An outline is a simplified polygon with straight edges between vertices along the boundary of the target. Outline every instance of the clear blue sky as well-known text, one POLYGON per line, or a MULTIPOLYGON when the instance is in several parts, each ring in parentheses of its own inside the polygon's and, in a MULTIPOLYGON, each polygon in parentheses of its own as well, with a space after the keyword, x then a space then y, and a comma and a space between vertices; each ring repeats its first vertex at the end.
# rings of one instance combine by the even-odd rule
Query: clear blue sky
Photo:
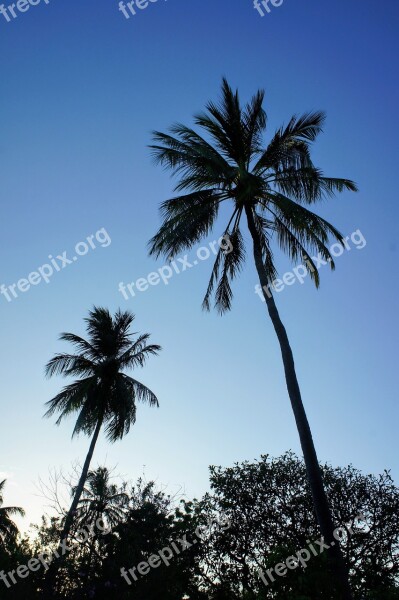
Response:
MULTIPOLYGON (((43 418, 44 404, 65 382, 43 379, 43 366, 53 353, 67 348, 56 340, 60 331, 84 332, 82 319, 93 304, 134 310, 138 330, 151 332, 165 350, 136 375, 159 395, 160 410, 140 407, 137 424, 125 440, 112 446, 100 440, 92 466, 105 463, 132 480, 144 472, 174 490, 183 485, 187 495, 199 495, 207 489, 209 464, 227 465, 265 453, 279 455, 289 448, 299 452, 298 439, 287 396, 278 346, 264 306, 253 290, 257 280, 251 260, 235 285, 234 312, 222 318, 202 313, 200 305, 212 264, 208 260, 172 279, 168 286, 159 285, 126 301, 118 291, 119 282, 131 282, 162 266, 146 255, 146 243, 159 226, 158 203, 172 195, 173 183, 168 174, 153 165, 147 147, 152 129, 164 130, 176 120, 191 124, 191 115, 217 96, 223 74, 247 98, 259 88, 265 88, 270 134, 294 113, 321 108, 329 114, 326 128, 315 149, 315 160, 329 175, 352 178, 359 184, 360 194, 345 194, 316 208, 347 235, 360 228, 368 244, 360 251, 354 247, 337 260, 337 272, 322 271, 322 288, 317 292, 309 282, 292 286, 276 296, 293 345, 303 395, 321 460, 340 465, 351 463, 369 473, 391 468, 398 481, 397 323, 398 219, 396 176, 398 90, 396 76, 398 2, 363 0, 288 0, 261 19, 249 0, 160 0, 127 21, 118 9, 118 1, 45 0, 9 23, 0 15, 1 72, 0 149, 1 173, 1 285, 15 283, 64 250, 72 256, 75 244, 104 227, 113 242, 105 248, 100 246, 53 276, 49 284, 40 283, 10 302, 0 295, 1 342, 1 411, 0 472, 11 474, 6 501, 27 508, 27 522, 39 519, 44 501, 35 495, 34 483, 52 467, 68 469, 75 459, 83 460, 90 441, 84 437, 71 442, 72 419, 58 428, 43 418)), ((289 267, 284 259, 280 261, 282 273, 289 267)), ((222 220, 213 240, 221 233, 222 220)))

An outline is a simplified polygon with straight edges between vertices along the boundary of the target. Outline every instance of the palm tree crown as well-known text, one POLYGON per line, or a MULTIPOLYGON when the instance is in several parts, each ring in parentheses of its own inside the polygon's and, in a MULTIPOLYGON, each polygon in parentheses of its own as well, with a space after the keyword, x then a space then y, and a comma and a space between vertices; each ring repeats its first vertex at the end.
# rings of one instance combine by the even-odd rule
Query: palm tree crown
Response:
POLYGON ((17 538, 18 532, 18 527, 11 518, 15 516, 25 516, 25 513, 23 509, 19 507, 4 507, 3 504, 4 501, 3 496, 6 480, 0 481, 0 545, 6 547, 17 538))
POLYGON ((230 236, 233 252, 225 253, 221 248, 217 256, 203 305, 208 310, 216 282, 215 306, 221 313, 230 309, 232 298, 231 281, 241 270, 245 257, 245 248, 240 226, 243 215, 247 217, 248 225, 253 220, 261 245, 263 263, 270 283, 277 277, 271 242, 274 235, 280 247, 294 261, 302 258, 307 261, 311 278, 319 286, 319 274, 310 254, 317 252, 334 267, 334 261, 326 244, 330 235, 342 242, 343 238, 336 228, 305 207, 343 190, 357 191, 355 185, 351 180, 326 177, 313 163, 310 156, 310 146, 322 130, 325 116, 322 112, 312 112, 299 116, 293 116, 287 126, 279 129, 266 147, 263 138, 267 123, 266 113, 263 108, 264 92, 260 90, 245 107, 241 105, 239 96, 224 78, 222 86, 222 98, 219 104, 208 102, 205 113, 195 115, 195 124, 203 130, 208 141, 193 129, 177 123, 170 129, 171 135, 154 131, 154 143, 151 147, 156 161, 174 172, 180 178, 175 191, 188 193, 163 202, 161 206, 162 226, 150 242, 150 253, 158 257, 161 253, 171 259, 184 249, 190 248, 211 232, 219 213, 220 205, 225 201, 232 201, 232 211, 223 234, 230 236))
POLYGON ((75 354, 57 354, 48 362, 45 374, 49 377, 59 374, 65 377, 78 377, 77 381, 67 386, 47 403, 48 409, 45 416, 51 416, 55 413, 60 413, 57 424, 73 412, 80 412, 72 435, 82 432, 89 435, 93 433, 99 420, 106 424, 107 437, 112 442, 125 436, 136 419, 136 400, 145 402, 152 406, 158 406, 158 400, 152 391, 135 379, 122 372, 135 367, 142 367, 148 357, 159 352, 160 346, 147 343, 150 334, 141 335, 134 340, 129 330, 135 316, 128 311, 124 312, 118 311, 113 318, 107 309, 94 307, 85 320, 87 324, 88 341, 72 333, 62 333, 60 339, 71 343, 79 352, 75 354))
MULTIPOLYGON (((108 469, 100 466, 97 470, 89 471, 79 504, 78 511, 78 518, 81 524, 94 523, 100 517, 107 526, 112 528, 119 524, 125 518, 128 509, 129 497, 125 491, 124 487, 120 488, 115 484, 110 482, 110 473, 108 469)), ((73 493, 77 492, 75 487, 73 493)))

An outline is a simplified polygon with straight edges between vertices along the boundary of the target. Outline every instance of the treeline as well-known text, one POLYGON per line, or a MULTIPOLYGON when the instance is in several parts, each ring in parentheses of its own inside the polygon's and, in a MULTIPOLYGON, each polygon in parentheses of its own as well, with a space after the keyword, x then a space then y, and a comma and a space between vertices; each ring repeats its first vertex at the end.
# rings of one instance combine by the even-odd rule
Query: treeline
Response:
MULTIPOLYGON (((116 483, 106 467, 90 472, 74 519, 68 551, 61 557, 57 578, 58 599, 181 600, 339 600, 339 595, 320 536, 303 462, 291 452, 275 459, 265 456, 253 463, 245 462, 229 468, 210 467, 210 491, 200 500, 175 499, 158 490, 153 482, 138 481, 135 485, 116 483)), ((323 465, 322 471, 339 539, 350 575, 355 600, 399 600, 399 492, 388 471, 379 476, 365 475, 353 467, 339 468, 323 465)), ((44 516, 34 535, 18 536, 9 508, 0 507, 0 598, 6 600, 39 600, 44 597, 46 570, 58 545, 67 510, 63 516, 44 516)))

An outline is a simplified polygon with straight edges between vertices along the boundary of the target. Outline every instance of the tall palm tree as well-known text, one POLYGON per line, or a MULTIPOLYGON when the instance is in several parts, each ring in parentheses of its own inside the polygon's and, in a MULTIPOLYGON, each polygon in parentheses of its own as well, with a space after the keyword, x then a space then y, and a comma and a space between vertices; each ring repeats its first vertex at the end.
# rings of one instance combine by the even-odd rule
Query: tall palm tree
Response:
POLYGON ((335 572, 339 577, 345 600, 351 598, 347 572, 339 546, 333 538, 333 524, 310 428, 301 397, 292 352, 285 328, 280 318, 272 292, 277 272, 272 247, 273 240, 295 261, 303 259, 315 284, 319 286, 319 275, 312 253, 316 253, 334 269, 334 262, 327 245, 330 236, 343 243, 343 238, 336 228, 306 207, 344 190, 357 191, 351 180, 326 177, 313 163, 310 155, 311 145, 321 131, 325 116, 321 111, 292 117, 287 126, 277 130, 267 146, 264 141, 267 119, 263 106, 264 92, 260 89, 247 105, 242 106, 238 95, 224 78, 222 86, 222 97, 219 103, 208 102, 206 111, 194 117, 195 125, 203 130, 205 136, 182 124, 175 124, 168 133, 154 132, 153 154, 156 162, 171 170, 180 179, 175 189, 180 195, 161 203, 162 226, 150 242, 150 254, 171 259, 185 249, 189 249, 210 233, 216 222, 221 204, 228 203, 232 211, 222 234, 230 238, 232 252, 225 251, 225 245, 218 252, 203 304, 209 311, 212 295, 215 290, 215 306, 221 314, 231 308, 232 296, 231 282, 242 269, 245 258, 245 245, 241 229, 242 221, 246 222, 252 240, 254 260, 268 311, 280 344, 288 391, 300 438, 316 513, 322 534, 328 543, 334 541, 330 556, 335 572))
POLYGON ((146 333, 134 339, 130 328, 135 317, 130 311, 117 311, 113 317, 107 309, 94 307, 85 320, 88 340, 82 338, 72 333, 62 333, 60 339, 72 344, 77 350, 76 354, 57 354, 47 363, 45 371, 47 376, 61 375, 65 377, 77 377, 76 381, 64 387, 60 393, 46 403, 49 408, 45 414, 48 418, 58 412, 57 426, 65 417, 77 412, 78 416, 72 436, 82 433, 93 436, 69 512, 66 516, 61 536, 61 543, 68 538, 88 474, 91 461, 101 428, 104 427, 108 440, 112 443, 124 437, 136 420, 136 402, 141 401, 153 406, 158 406, 158 400, 154 393, 140 382, 124 373, 125 370, 143 366, 149 356, 159 354, 160 346, 147 343, 150 336, 146 333))
POLYGON ((6 549, 8 545, 16 540, 18 533, 18 527, 11 518, 15 516, 25 516, 25 513, 23 509, 19 507, 3 507, 4 498, 3 494, 6 481, 5 479, 0 482, 0 546, 2 546, 6 549))

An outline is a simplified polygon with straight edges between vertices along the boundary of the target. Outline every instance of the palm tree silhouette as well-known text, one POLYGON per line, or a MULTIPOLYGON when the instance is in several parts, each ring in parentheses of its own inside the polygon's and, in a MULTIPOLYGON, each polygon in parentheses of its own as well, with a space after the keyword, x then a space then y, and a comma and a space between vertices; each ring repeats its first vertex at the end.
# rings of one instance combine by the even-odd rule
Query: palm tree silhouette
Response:
MULTIPOLYGON (((129 496, 125 491, 124 487, 120 488, 109 480, 111 476, 109 470, 105 467, 99 467, 95 470, 89 471, 77 510, 77 516, 80 525, 91 525, 96 523, 100 519, 103 523, 102 527, 112 528, 119 524, 125 517, 127 513, 129 500, 129 496)), ((75 492, 76 488, 74 488, 73 493, 75 492)))
MULTIPOLYGON (((85 567, 85 585, 87 586, 90 578, 92 559, 95 552, 96 543, 100 543, 101 537, 119 524, 124 521, 127 515, 129 506, 129 496, 125 491, 125 484, 120 488, 110 480, 111 475, 109 471, 106 467, 99 467, 95 470, 89 471, 79 504, 77 510, 77 523, 80 528, 86 527, 92 532, 89 541, 89 549, 85 567)), ((74 494, 76 488, 73 488, 72 493, 74 494)))
MULTIPOLYGON (((45 414, 48 418, 58 412, 57 426, 68 415, 78 412, 78 416, 73 432, 72 437, 80 433, 93 436, 73 498, 71 506, 66 516, 61 536, 61 543, 68 538, 89 471, 90 464, 101 428, 104 426, 108 440, 113 443, 127 434, 136 420, 136 402, 141 401, 153 406, 159 406, 158 400, 152 391, 135 379, 125 374, 125 370, 143 366, 149 356, 158 354, 161 349, 158 345, 148 344, 149 334, 140 335, 134 341, 130 329, 135 317, 130 311, 117 311, 113 318, 108 309, 94 307, 85 320, 88 340, 82 338, 72 333, 62 333, 59 339, 69 342, 78 350, 78 354, 57 354, 47 363, 45 371, 47 376, 61 375, 65 377, 79 377, 76 381, 64 387, 62 391, 46 403, 49 408, 45 414)), ((56 571, 55 560, 52 564, 52 577, 56 571)))
POLYGON ((4 497, 3 495, 6 479, 0 482, 0 545, 7 549, 8 544, 15 542, 18 535, 18 527, 11 518, 15 516, 25 516, 25 511, 19 507, 3 507, 4 497))
POLYGON ((294 262, 301 258, 306 262, 310 276, 318 287, 319 275, 311 253, 316 253, 334 269, 333 258, 326 244, 331 236, 340 242, 344 241, 337 229, 306 207, 344 190, 357 191, 355 184, 351 180, 326 177, 313 163, 310 154, 311 144, 321 131, 325 116, 321 111, 292 117, 287 126, 280 128, 266 147, 263 136, 268 121, 263 107, 264 93, 261 89, 245 107, 241 105, 238 93, 223 79, 221 101, 217 104, 209 101, 204 112, 195 116, 195 124, 203 130, 205 137, 183 124, 172 125, 169 134, 154 131, 154 143, 150 146, 157 163, 171 170, 180 179, 175 189, 180 195, 161 203, 162 225, 149 244, 150 254, 172 259, 182 251, 192 247, 213 230, 222 203, 229 203, 231 214, 222 235, 230 237, 232 251, 220 247, 202 306, 209 310, 213 292, 216 309, 221 313, 231 309, 233 295, 230 283, 242 269, 245 258, 245 245, 240 225, 245 220, 252 239, 254 260, 268 311, 280 344, 287 386, 300 438, 316 513, 322 534, 328 543, 335 542, 330 553, 331 562, 340 582, 344 599, 352 598, 345 564, 339 546, 333 538, 334 527, 308 420, 304 409, 289 340, 275 303, 271 285, 277 275, 272 248, 273 238, 294 262))

